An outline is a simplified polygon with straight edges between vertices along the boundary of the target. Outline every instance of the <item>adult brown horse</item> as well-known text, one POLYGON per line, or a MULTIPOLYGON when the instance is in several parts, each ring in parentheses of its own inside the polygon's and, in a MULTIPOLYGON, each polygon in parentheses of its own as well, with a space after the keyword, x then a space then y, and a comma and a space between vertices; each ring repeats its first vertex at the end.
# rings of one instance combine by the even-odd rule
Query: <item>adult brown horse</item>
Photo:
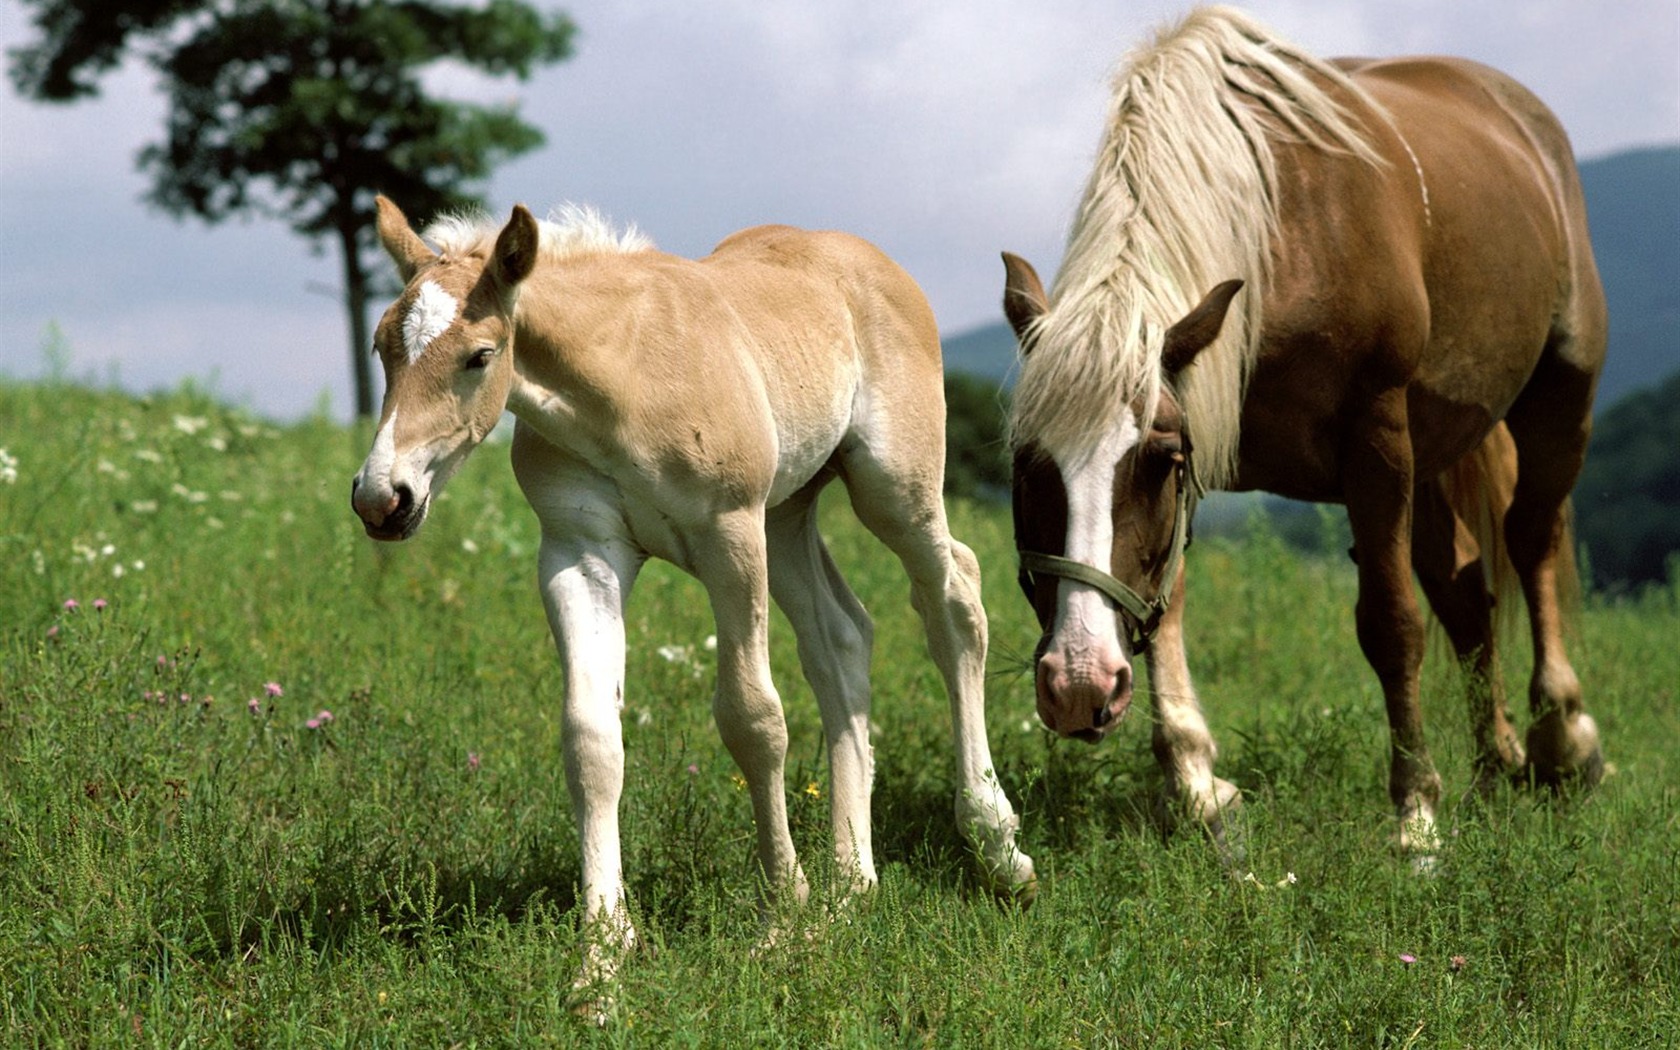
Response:
POLYGON ((1503 74, 1469 61, 1441 58, 1315 60, 1235 11, 1209 7, 1164 33, 1117 77, 1107 126, 1057 280, 1048 296, 1028 263, 1007 254, 1004 306, 1024 352, 1012 417, 1016 533, 1024 586, 1045 632, 1035 661, 1038 714, 1057 733, 1096 741, 1115 726, 1132 701, 1133 657, 1147 655, 1154 711, 1153 748, 1178 803, 1217 833, 1240 793, 1213 773, 1215 749, 1190 681, 1183 644, 1183 546, 1201 489, 1260 490, 1347 506, 1358 566, 1357 637, 1383 688, 1391 734, 1390 794, 1400 816, 1400 846, 1423 858, 1433 849, 1441 782, 1425 746, 1418 695, 1425 626, 1412 586, 1413 570, 1467 670, 1479 784, 1507 775, 1594 781, 1603 769, 1598 735, 1563 647, 1560 584, 1574 573, 1566 501, 1583 459, 1607 321, 1570 144, 1557 121, 1533 95, 1503 74), (1526 599, 1535 651, 1526 752, 1508 720, 1498 668, 1490 582, 1503 547, 1526 599))

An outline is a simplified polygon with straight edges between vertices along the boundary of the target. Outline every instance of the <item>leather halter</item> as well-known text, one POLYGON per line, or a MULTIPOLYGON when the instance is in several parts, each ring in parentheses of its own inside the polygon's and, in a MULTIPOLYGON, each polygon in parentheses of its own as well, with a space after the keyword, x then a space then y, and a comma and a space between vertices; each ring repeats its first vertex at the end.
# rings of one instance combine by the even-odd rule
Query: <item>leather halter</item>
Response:
POLYGON ((1053 576, 1085 584, 1097 590, 1128 615, 1127 632, 1133 653, 1143 652, 1149 647, 1169 606, 1171 593, 1185 552, 1192 542, 1191 521, 1203 488, 1193 466, 1193 452, 1187 425, 1182 428, 1183 453, 1175 469, 1178 489, 1170 548, 1158 591, 1153 598, 1147 598, 1109 573, 1095 567, 1065 557, 1024 550, 1019 551, 1019 584, 1031 601, 1038 574, 1053 576))

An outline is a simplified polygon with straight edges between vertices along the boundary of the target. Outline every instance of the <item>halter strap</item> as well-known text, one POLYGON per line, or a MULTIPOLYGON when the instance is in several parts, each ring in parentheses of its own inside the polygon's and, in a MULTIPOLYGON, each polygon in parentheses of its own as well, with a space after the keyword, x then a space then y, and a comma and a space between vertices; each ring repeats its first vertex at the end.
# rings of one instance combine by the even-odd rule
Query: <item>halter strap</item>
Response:
POLYGON ((1104 570, 1065 557, 1030 551, 1019 551, 1020 583, 1030 596, 1033 577, 1042 574, 1083 583, 1097 590, 1130 616, 1132 623, 1127 629, 1133 652, 1141 652, 1150 645, 1169 606, 1171 593, 1185 552, 1191 544, 1191 522, 1202 487, 1193 467, 1191 448, 1186 434, 1184 461, 1177 466, 1178 490, 1170 549, 1156 596, 1151 600, 1104 570))

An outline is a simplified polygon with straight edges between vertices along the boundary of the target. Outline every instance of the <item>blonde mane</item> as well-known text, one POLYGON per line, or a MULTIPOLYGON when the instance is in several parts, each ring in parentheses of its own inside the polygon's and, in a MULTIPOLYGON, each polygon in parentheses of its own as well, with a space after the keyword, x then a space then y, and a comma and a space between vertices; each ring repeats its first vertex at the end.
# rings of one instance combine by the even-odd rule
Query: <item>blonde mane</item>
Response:
POLYGON ((1382 165, 1354 115, 1319 85, 1316 77, 1384 112, 1340 71, 1281 41, 1241 12, 1208 6, 1158 34, 1153 46, 1133 54, 1116 78, 1105 130, 1050 297, 1050 307, 1027 334, 1031 349, 1017 378, 1010 437, 1015 446, 1031 442, 1059 460, 1079 457, 1102 436, 1098 424, 1138 401, 1147 431, 1162 382, 1163 333, 1221 281, 1240 277, 1246 281, 1219 338, 1182 377, 1177 391, 1195 437, 1198 473, 1208 487, 1221 487, 1234 474, 1243 392, 1260 333, 1271 236, 1277 231, 1274 140, 1299 141, 1382 165))
MULTIPOLYGON (((597 209, 584 205, 566 203, 553 210, 547 219, 539 223, 539 250, 542 258, 551 261, 591 253, 627 253, 653 249, 655 243, 632 224, 619 231, 597 209)), ((503 226, 502 221, 483 213, 443 216, 426 228, 422 236, 444 255, 487 256, 503 226)))

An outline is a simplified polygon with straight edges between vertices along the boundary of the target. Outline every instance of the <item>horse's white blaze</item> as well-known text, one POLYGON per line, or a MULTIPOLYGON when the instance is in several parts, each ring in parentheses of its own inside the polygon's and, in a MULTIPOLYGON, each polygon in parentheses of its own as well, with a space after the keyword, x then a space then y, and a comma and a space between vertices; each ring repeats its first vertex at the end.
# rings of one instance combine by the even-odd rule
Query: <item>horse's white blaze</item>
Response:
POLYGON ((377 433, 372 447, 364 463, 360 476, 361 482, 371 482, 384 490, 393 487, 392 475, 396 462, 395 441, 394 437, 398 413, 398 409, 393 409, 389 417, 377 433))
POLYGON ((410 364, 418 359, 434 340, 449 328, 459 312, 459 302, 432 280, 420 283, 417 293, 404 318, 402 332, 404 345, 410 364))
MULTIPOLYGON (((1114 477, 1116 465, 1138 442, 1140 434, 1136 420, 1128 411, 1086 456, 1059 466, 1068 500, 1068 529, 1064 556, 1106 573, 1112 571, 1114 477)), ((1059 583, 1051 652, 1058 653, 1069 676, 1076 680, 1106 675, 1125 662, 1127 656, 1119 649, 1120 626, 1117 612, 1106 597, 1088 584, 1062 578, 1059 583)))

